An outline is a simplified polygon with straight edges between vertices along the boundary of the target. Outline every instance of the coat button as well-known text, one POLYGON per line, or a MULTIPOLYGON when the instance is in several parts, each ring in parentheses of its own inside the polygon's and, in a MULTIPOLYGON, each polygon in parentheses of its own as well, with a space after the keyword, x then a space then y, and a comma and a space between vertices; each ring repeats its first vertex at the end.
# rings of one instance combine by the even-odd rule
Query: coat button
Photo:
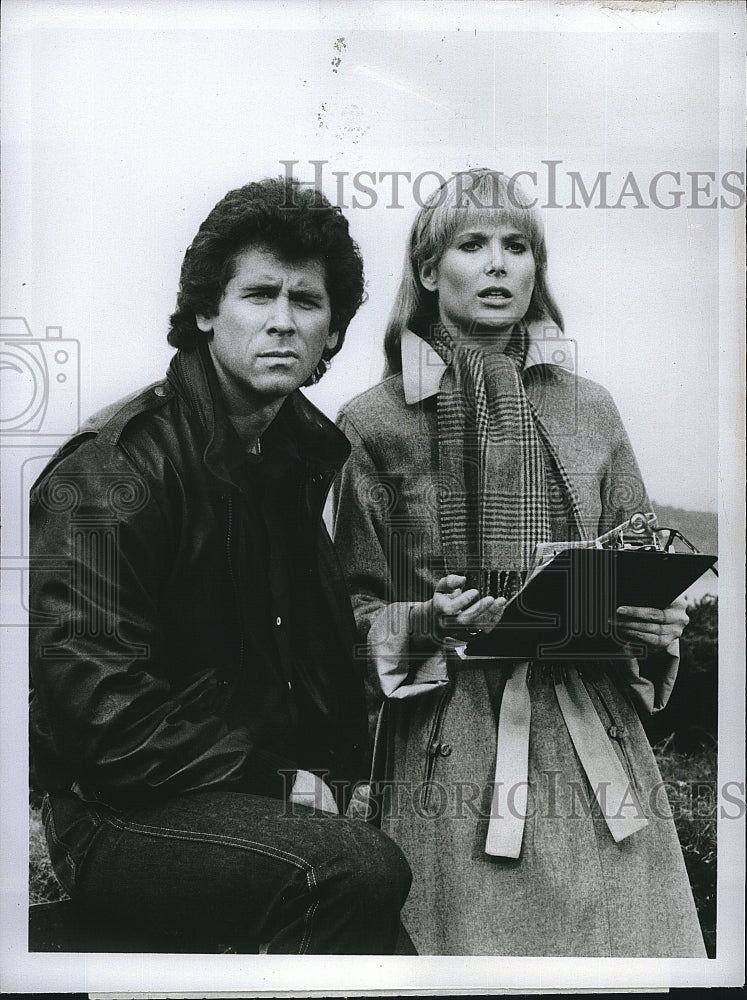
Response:
POLYGON ((623 726, 611 725, 608 729, 608 735, 613 739, 620 739, 624 736, 625 732, 625 728, 623 726))
POLYGON ((282 618, 279 616, 277 616, 276 621, 276 626, 281 626, 282 624, 282 618))
POLYGON ((450 744, 445 742, 441 744, 439 749, 440 755, 444 757, 448 757, 452 752, 452 748, 450 744))
POLYGON ((154 394, 159 397, 164 397, 166 394, 166 390, 163 386, 159 385, 154 388, 154 394))

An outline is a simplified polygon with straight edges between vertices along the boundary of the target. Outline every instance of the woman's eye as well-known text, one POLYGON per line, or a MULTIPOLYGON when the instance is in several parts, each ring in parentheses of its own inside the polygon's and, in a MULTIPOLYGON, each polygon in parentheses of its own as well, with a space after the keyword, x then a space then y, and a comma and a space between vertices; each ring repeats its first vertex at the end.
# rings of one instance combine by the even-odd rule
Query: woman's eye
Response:
POLYGON ((476 240, 469 240, 460 244, 460 250, 468 252, 473 252, 479 249, 482 245, 480 241, 476 240))
POLYGON ((521 242, 513 241, 506 246, 510 252, 518 254, 526 252, 527 248, 527 244, 521 242))

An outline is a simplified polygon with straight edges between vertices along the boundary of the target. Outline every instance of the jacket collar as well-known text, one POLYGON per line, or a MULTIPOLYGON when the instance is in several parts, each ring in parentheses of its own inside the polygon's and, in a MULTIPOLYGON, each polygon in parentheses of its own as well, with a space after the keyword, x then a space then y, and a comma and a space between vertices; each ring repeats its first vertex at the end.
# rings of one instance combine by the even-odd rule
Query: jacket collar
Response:
MULTIPOLYGON (((196 415, 208 439, 203 455, 206 465, 220 478, 233 480, 238 466, 246 464, 246 457, 226 413, 222 397, 207 343, 201 340, 196 349, 177 351, 169 367, 168 378, 196 415)), ((340 469, 350 453, 350 444, 343 433, 298 390, 287 397, 273 423, 278 425, 293 438, 301 458, 305 463, 318 469, 340 469)))
MULTIPOLYGON (((402 372, 405 401, 410 405, 418 403, 438 393, 441 380, 447 365, 433 348, 426 341, 410 330, 404 330, 401 340, 402 372)), ((575 351, 569 349, 570 343, 558 326, 549 320, 536 320, 528 325, 529 343, 525 370, 538 365, 545 365, 563 369, 575 373, 575 351)))

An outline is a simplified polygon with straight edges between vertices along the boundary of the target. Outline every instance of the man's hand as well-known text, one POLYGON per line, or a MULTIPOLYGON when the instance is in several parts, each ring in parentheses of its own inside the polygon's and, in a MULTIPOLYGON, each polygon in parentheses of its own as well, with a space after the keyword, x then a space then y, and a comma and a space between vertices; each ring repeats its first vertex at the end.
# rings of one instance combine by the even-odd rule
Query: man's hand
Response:
POLYGON ((326 812, 338 814, 339 812, 331 790, 321 778, 307 771, 298 770, 295 779, 288 801, 326 812))
POLYGON ((411 633, 415 639, 427 637, 437 644, 449 644, 454 641, 464 640, 465 636, 478 634, 491 631, 499 622, 506 605, 506 599, 488 596, 480 599, 477 589, 464 590, 467 577, 452 574, 440 579, 430 600, 414 606, 410 621, 411 633))
POLYGON ((642 643, 654 651, 667 650, 679 639, 689 621, 686 611, 686 603, 683 598, 679 598, 664 610, 626 606, 618 607, 613 622, 617 635, 627 640, 642 643))

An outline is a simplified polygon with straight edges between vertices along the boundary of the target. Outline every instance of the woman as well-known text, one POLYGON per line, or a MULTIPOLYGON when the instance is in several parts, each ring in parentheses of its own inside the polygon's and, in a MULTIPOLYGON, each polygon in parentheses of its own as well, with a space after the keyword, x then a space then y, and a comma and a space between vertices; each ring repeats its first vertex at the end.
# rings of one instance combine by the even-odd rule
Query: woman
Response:
POLYGON ((611 398, 600 386, 566 371, 562 363, 562 317, 548 289, 542 223, 520 190, 502 175, 479 169, 452 178, 428 200, 412 226, 405 270, 385 340, 389 377, 345 406, 338 421, 354 446, 336 495, 336 540, 370 662, 389 707, 384 750, 389 783, 383 806, 383 828, 404 848, 415 879, 402 919, 419 953, 584 956, 704 956, 703 942, 680 848, 656 765, 638 716, 664 707, 677 669, 677 640, 688 619, 681 601, 664 610, 618 607, 614 623, 618 638, 645 644, 647 657, 636 660, 463 660, 449 632, 490 632, 522 580, 538 542, 592 539, 650 507, 628 439, 611 398))

